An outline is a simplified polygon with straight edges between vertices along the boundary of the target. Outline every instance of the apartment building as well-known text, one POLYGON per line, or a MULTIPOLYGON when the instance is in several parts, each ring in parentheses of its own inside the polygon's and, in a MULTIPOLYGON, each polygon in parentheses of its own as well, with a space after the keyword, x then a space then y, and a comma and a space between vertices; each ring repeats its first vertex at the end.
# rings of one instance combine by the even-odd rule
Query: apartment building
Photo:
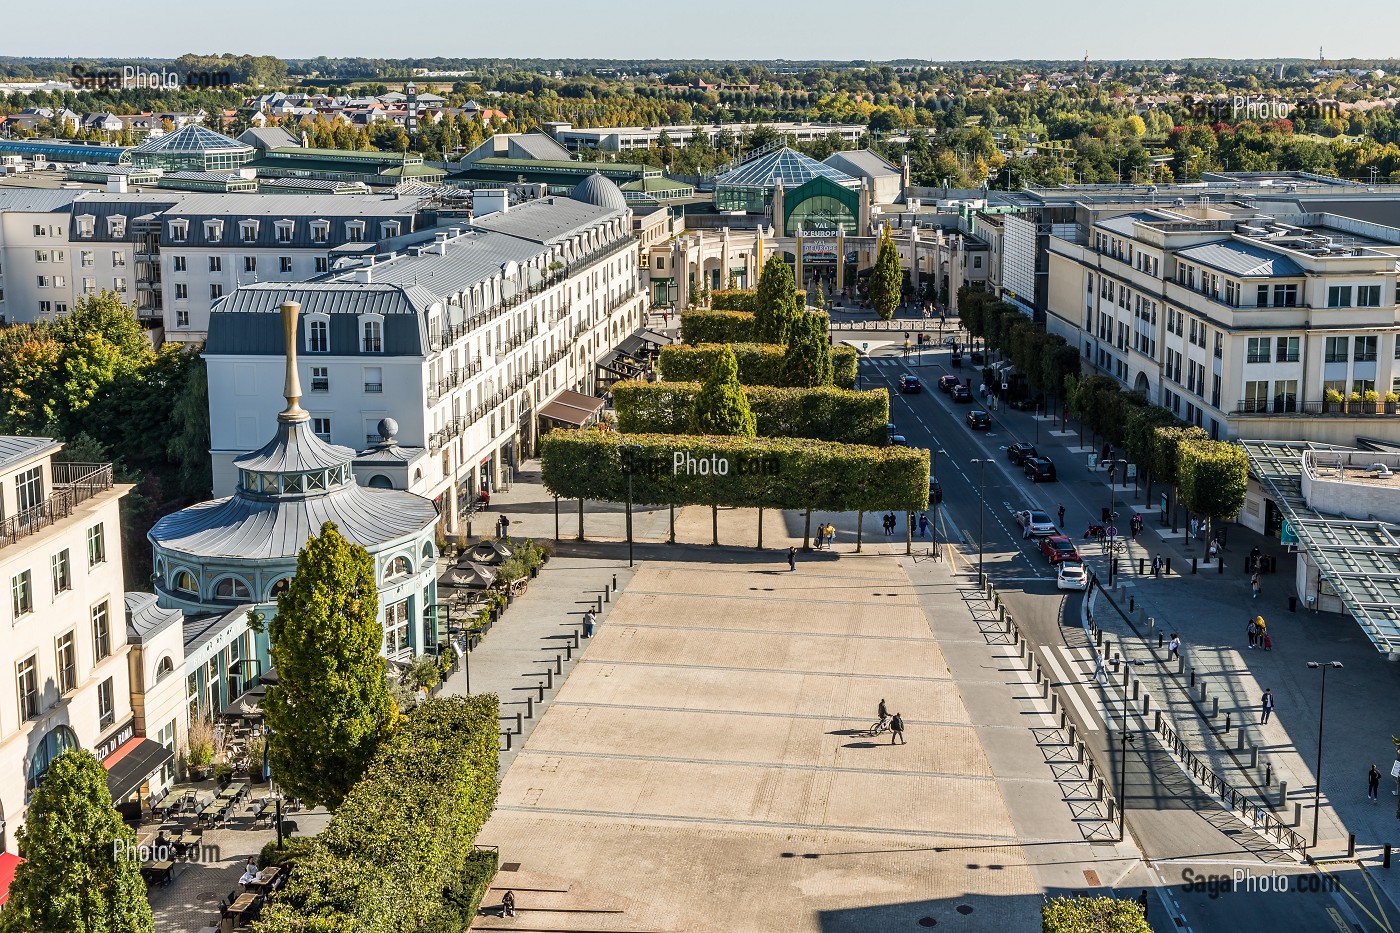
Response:
POLYGON ((210 307, 242 284, 261 282, 300 282, 332 271, 334 258, 374 249, 379 241, 414 232, 424 222, 419 199, 389 195, 345 195, 143 192, 87 192, 73 200, 68 240, 79 294, 109 288, 135 302, 139 317, 164 326, 163 339, 183 343, 201 342, 207 334, 210 307))
MULTIPOLYGON (((380 443, 382 420, 394 421, 398 443, 429 452, 424 464, 412 466, 407 486, 437 503, 443 530, 455 530, 476 506, 481 488, 496 489, 533 449, 542 423, 569 422, 570 412, 548 407, 563 396, 597 412, 598 367, 607 354, 642 324, 645 298, 639 282, 638 247, 627 206, 617 186, 597 175, 568 197, 550 197, 515 205, 479 192, 473 221, 394 244, 396 251, 315 283, 287 286, 262 283, 241 286, 213 311, 205 356, 208 363, 215 492, 229 494, 237 483, 233 459, 254 444, 255 431, 278 412, 282 342, 276 312, 283 300, 301 304, 298 365, 314 434, 333 444, 360 450, 380 443)), ((395 473, 356 466, 361 483, 399 486, 395 473)))
POLYGON ((14 853, 16 831, 22 823, 29 796, 55 757, 71 748, 86 748, 109 765, 109 786, 118 805, 162 781, 161 771, 173 758, 176 707, 150 708, 144 727, 169 741, 151 741, 140 736, 132 709, 119 514, 120 499, 131 487, 114 484, 111 464, 81 464, 56 461, 62 444, 46 438, 0 436, 0 576, 7 590, 0 617, 9 627, 0 655, 0 672, 12 685, 0 694, 0 847, 14 853))
POLYGON ((1048 328, 1080 348, 1086 369, 1111 376, 1215 437, 1295 438, 1350 444, 1358 435, 1400 440, 1394 393, 1400 393, 1400 321, 1397 317, 1400 230, 1327 213, 1264 215, 1248 209, 1180 205, 1175 208, 1106 209, 1081 206, 1073 231, 1058 227, 1049 240, 1048 328))
POLYGON ((649 148, 658 145, 663 134, 676 146, 684 146, 697 134, 703 135, 712 145, 716 136, 726 132, 734 138, 747 136, 761 126, 771 129, 781 137, 794 139, 798 142, 809 142, 835 135, 850 145, 860 144, 868 131, 864 124, 842 124, 807 122, 736 123, 714 124, 683 124, 649 127, 625 127, 579 128, 564 122, 545 123, 545 131, 566 149, 576 152, 587 149, 618 152, 649 148))
POLYGON ((69 205, 82 192, 66 189, 0 188, 0 323, 22 323, 66 313, 74 300, 74 288, 67 238, 69 205))

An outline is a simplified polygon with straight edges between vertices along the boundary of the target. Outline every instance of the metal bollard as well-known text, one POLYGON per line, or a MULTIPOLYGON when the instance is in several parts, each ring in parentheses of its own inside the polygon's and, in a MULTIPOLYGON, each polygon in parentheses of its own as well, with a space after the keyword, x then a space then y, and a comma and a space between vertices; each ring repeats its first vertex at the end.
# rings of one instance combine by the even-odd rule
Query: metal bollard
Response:
POLYGON ((1180 674, 1184 672, 1185 666, 1184 655, 1178 655, 1177 673, 1180 674))
POLYGON ((516 717, 516 734, 523 733, 523 718, 521 713, 517 710, 516 717))
POLYGON ((597 599, 596 611, 598 614, 602 614, 603 604, 602 596, 598 596, 597 599))
POLYGON ((533 718, 535 698, 534 696, 527 696, 527 710, 524 718, 533 718))
POLYGON ((507 731, 501 734, 504 736, 506 745, 505 750, 508 751, 512 750, 512 733, 507 731))
POLYGON ((547 679, 543 689, 553 689, 553 681, 554 673, 552 668, 546 667, 545 672, 547 679))
POLYGON ((1198 558, 1193 556, 1192 559, 1192 569, 1191 571, 1193 575, 1197 574, 1198 570, 1198 558))
POLYGON ((610 591, 606 586, 602 592, 602 596, 603 602, 610 602, 610 591))
POLYGON ((1246 730, 1242 727, 1237 736, 1237 742, 1236 751, 1241 752, 1244 750, 1246 742, 1246 730))
POLYGON ((1145 692, 1142 694, 1142 707, 1141 711, 1142 715, 1146 716, 1150 709, 1150 694, 1145 692))
POLYGON ((1102 647, 1104 642, 1103 633, 1102 629, 1095 629, 1095 637, 1097 647, 1102 647))
POLYGON ((1216 697, 1212 697, 1212 705, 1211 720, 1219 717, 1219 696, 1216 697))
POLYGON ((1093 781, 1096 779, 1096 769, 1094 761, 1091 755, 1087 762, 1087 772, 1088 780, 1093 781))
POLYGON ((1129 599, 1129 612, 1133 612, 1135 609, 1135 596, 1130 594, 1129 599))
POLYGON ((614 572, 612 575, 612 590, 615 591, 617 590, 617 576, 614 572))
POLYGON ((1280 781, 1277 807, 1281 809, 1286 806, 1287 794, 1287 789, 1288 785, 1287 781, 1280 781))
POLYGON ((572 656, 573 646, 567 642, 564 647, 566 652, 565 657, 566 660, 572 660, 572 656))
POLYGON ((1068 739, 1066 743, 1068 745, 1075 745, 1077 733, 1076 727, 1072 722, 1068 728, 1068 739))
POLYGON ((573 643, 572 647, 576 649, 580 647, 580 630, 575 629, 573 633, 573 643))
POLYGON ((1232 714, 1227 711, 1225 722, 1225 733, 1228 734, 1231 732, 1232 726, 1232 714))
POLYGON ((1196 686, 1196 673, 1193 667, 1190 673, 1189 682, 1189 686, 1194 687, 1196 686))
POLYGON ((1217 559, 1217 570, 1218 574, 1223 574, 1224 570, 1224 563, 1223 559, 1217 559))
POLYGON ((1160 710, 1156 712, 1154 722, 1154 731, 1160 733, 1162 729, 1162 714, 1160 710))
POLYGON ((1050 713, 1053 714, 1057 712, 1058 708, 1058 694, 1052 692, 1050 696, 1050 713))
POLYGON ((1077 745, 1077 754, 1076 763, 1083 764, 1085 757, 1085 748, 1082 742, 1077 745))
MULTIPOLYGON (((1252 768, 1257 767, 1258 763, 1259 750, 1259 746, 1250 746, 1250 767, 1252 768)), ((1269 774, 1265 782, 1267 787, 1271 782, 1268 778, 1271 777, 1271 765, 1268 765, 1269 774)))
POLYGON ((1107 802, 1108 815, 1107 813, 1107 819, 1110 823, 1114 821, 1116 817, 1116 802, 1111 796, 1107 802))
POLYGON ((562 674, 562 656, 556 654, 554 673, 557 674, 562 674))
POLYGON ((1356 841, 1355 832, 1349 833, 1348 844, 1348 853, 1347 857, 1350 859, 1355 857, 1356 841))
POLYGON ((1265 786, 1271 786, 1272 782, 1272 765, 1271 763, 1266 763, 1265 786))
POLYGON ((1158 648, 1162 648, 1164 645, 1164 634, 1159 631, 1158 634, 1158 648))
POLYGON ((1132 697, 1134 701, 1140 698, 1140 687, 1141 681, 1135 679, 1132 683, 1132 697))
POLYGON ((1199 693, 1200 699, 1203 703, 1207 698, 1207 687, 1206 683, 1203 679, 1199 685, 1199 693))
POLYGON ((1141 576, 1145 574, 1146 559, 1141 557, 1138 560, 1138 575, 1141 576))
POLYGON ((1296 826, 1300 826, 1302 822, 1302 802, 1295 802, 1294 817, 1291 825, 1296 826))
POLYGON ((1007 613, 1006 608, 1003 604, 999 609, 1000 618, 1002 622, 1006 622, 1007 618, 1007 613))
POLYGON ((538 701, 542 704, 544 700, 545 684, 542 682, 536 684, 536 688, 538 692, 538 701))
POLYGON ((1391 866, 1391 859, 1392 847, 1391 843, 1385 843, 1384 848, 1382 867, 1388 870, 1391 866))
POLYGON ((1165 574, 1170 577, 1172 570, 1172 559, 1169 555, 1165 560, 1165 574))
POLYGON ((1104 781, 1101 779, 1096 779, 1096 801, 1103 801, 1104 797, 1104 781))

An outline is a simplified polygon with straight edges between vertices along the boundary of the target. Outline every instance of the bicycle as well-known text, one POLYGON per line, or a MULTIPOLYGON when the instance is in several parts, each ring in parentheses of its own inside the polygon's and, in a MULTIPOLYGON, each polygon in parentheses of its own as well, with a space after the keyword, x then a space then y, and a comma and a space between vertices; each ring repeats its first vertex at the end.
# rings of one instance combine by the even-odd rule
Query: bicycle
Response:
POLYGON ((889 718, 886 717, 873 724, 866 730, 859 734, 867 737, 876 737, 889 731, 889 718))

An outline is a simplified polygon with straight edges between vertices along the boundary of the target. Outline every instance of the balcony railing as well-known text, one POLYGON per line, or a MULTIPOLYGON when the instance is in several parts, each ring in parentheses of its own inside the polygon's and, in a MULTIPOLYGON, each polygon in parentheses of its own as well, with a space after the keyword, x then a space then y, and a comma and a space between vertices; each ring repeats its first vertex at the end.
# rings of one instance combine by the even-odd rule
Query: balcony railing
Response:
POLYGON ((382 393, 383 389, 382 383, 378 382, 366 382, 364 385, 364 392, 374 394, 382 393))
POLYGON ((1369 402, 1348 400, 1336 401, 1321 400, 1299 401, 1284 397, 1268 399, 1249 399, 1239 400, 1233 415, 1312 416, 1355 417, 1394 416, 1400 413, 1400 403, 1380 401, 1369 402))
POLYGON ((113 464, 53 462, 51 475, 54 488, 51 494, 41 503, 6 519, 0 525, 0 548, 12 544, 23 538, 36 533, 70 516, 76 506, 113 486, 113 464))

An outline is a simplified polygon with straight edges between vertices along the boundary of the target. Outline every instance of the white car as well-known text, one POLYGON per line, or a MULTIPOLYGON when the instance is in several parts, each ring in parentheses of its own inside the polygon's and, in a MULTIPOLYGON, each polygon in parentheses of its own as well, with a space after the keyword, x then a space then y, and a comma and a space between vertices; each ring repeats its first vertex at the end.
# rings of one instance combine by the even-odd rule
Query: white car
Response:
POLYGON ((1015 517, 1018 524, 1024 529, 1029 529, 1029 535, 1035 537, 1053 535, 1057 533, 1056 527, 1048 514, 1042 511, 1032 509, 1015 512, 1015 517))
POLYGON ((1088 575, 1083 564, 1078 562, 1067 561, 1059 565, 1057 577, 1057 587, 1061 590, 1086 590, 1088 585, 1088 575))

